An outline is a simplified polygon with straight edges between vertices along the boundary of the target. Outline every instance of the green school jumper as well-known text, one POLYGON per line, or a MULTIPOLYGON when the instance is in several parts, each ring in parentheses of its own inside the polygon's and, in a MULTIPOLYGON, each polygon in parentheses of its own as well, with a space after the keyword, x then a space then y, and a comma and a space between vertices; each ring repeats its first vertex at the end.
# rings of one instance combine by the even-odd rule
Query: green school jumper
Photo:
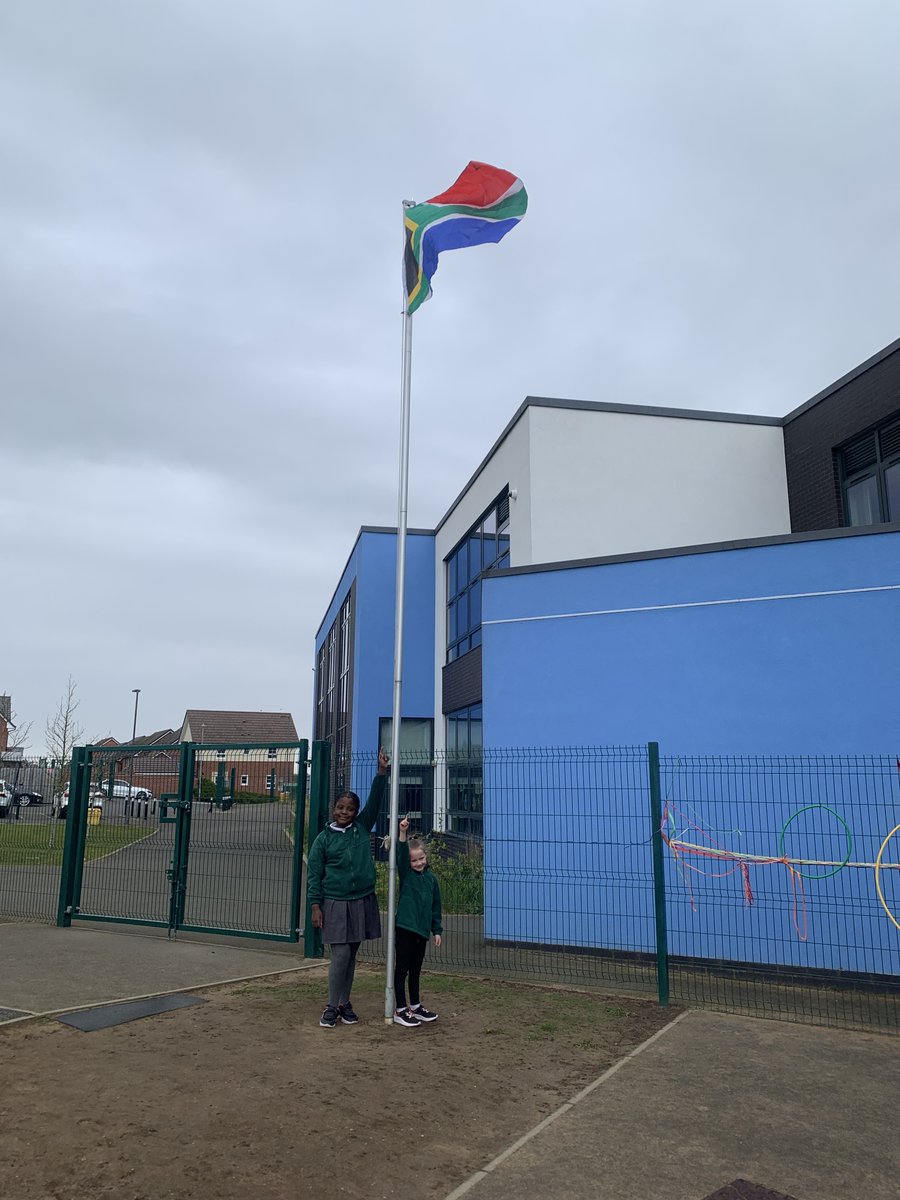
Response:
POLYGON ((328 824, 316 838, 308 855, 308 896, 312 903, 321 904, 324 898, 348 901, 361 899, 375 891, 375 870, 369 834, 377 819, 386 789, 388 776, 379 774, 374 777, 366 804, 352 825, 344 831, 333 830, 328 824))
POLYGON ((427 940, 430 934, 442 934, 442 913, 440 887, 437 878, 428 866, 420 873, 413 870, 410 865, 410 854, 407 841, 399 841, 397 863, 400 881, 400 895, 396 918, 396 926, 415 933, 427 940))

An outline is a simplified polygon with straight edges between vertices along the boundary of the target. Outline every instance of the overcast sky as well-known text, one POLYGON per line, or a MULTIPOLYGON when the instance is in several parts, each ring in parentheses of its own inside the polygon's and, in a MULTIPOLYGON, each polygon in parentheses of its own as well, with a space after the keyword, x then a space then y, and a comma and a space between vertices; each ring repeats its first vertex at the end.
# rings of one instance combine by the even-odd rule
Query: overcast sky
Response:
POLYGON ((521 175, 531 199, 527 218, 501 244, 443 256, 431 300, 415 318, 409 523, 434 525, 526 394, 782 415, 895 338, 900 297, 899 10, 885 0, 762 0, 745 7, 720 0, 502 3, 317 5, 287 0, 7 0, 0 7, 0 639, 0 683, 40 751, 45 721, 73 676, 86 738, 131 736, 133 688, 141 687, 139 733, 179 724, 186 707, 289 710, 309 734, 314 636, 360 524, 395 524, 399 415, 401 201, 442 192, 472 158, 521 175))

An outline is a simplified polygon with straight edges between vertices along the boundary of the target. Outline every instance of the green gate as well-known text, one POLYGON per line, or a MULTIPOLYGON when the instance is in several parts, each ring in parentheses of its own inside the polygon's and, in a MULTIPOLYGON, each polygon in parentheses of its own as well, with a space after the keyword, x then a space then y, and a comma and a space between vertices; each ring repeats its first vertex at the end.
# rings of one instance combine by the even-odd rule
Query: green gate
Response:
POLYGON ((307 801, 308 745, 307 741, 240 745, 188 743, 166 746, 79 747, 73 753, 66 814, 66 831, 57 923, 67 927, 73 920, 133 924, 160 928, 297 942, 303 930, 302 895, 303 852, 307 801))

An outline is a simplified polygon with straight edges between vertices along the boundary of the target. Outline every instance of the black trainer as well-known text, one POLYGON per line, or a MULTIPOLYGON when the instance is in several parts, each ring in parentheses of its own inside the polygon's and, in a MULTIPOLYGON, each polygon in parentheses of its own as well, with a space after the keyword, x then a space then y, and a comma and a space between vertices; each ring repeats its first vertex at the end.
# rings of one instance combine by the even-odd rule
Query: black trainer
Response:
POLYGON ((418 1027, 422 1024, 412 1013, 409 1008, 395 1010, 393 1017, 393 1022, 408 1028, 418 1027))
POLYGON ((421 1022, 431 1022, 438 1019, 438 1013, 429 1011, 421 1004, 417 1006, 411 1006, 410 1011, 414 1017, 421 1022))
POLYGON ((338 1009, 331 1005, 327 1005, 324 1010, 319 1022, 320 1026, 333 1029, 336 1025, 338 1017, 338 1009))
POLYGON ((342 1023, 350 1025, 359 1023, 359 1017, 352 1008, 349 1002, 338 1007, 338 1015, 342 1023))

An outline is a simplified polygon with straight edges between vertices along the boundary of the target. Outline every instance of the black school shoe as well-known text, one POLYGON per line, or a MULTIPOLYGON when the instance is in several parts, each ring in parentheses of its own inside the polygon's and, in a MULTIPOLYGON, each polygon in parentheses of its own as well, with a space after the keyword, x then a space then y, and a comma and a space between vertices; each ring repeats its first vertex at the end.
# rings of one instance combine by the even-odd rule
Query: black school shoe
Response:
POLYGON ((422 1005, 410 1006, 410 1011, 414 1018, 421 1022, 431 1022, 438 1019, 438 1014, 428 1010, 422 1005))
POLYGON ((338 1009, 331 1005, 327 1005, 324 1010, 319 1023, 321 1027, 330 1028, 335 1028, 338 1017, 338 1009))
POLYGON ((338 1016, 342 1023, 350 1025, 359 1023, 359 1017, 352 1008, 349 1002, 338 1007, 338 1016))

